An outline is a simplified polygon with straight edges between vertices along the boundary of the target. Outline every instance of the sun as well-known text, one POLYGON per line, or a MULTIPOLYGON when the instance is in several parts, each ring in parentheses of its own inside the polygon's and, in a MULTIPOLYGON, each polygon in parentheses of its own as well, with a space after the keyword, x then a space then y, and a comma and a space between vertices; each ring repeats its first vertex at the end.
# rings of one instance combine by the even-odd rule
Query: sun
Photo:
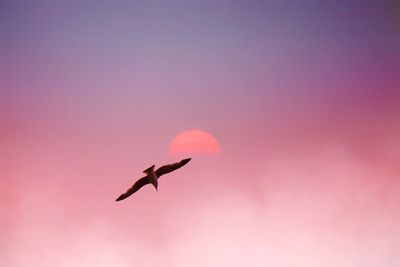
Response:
POLYGON ((198 130, 188 130, 177 135, 171 142, 169 148, 169 153, 174 155, 179 154, 218 154, 220 150, 219 142, 210 134, 204 131, 198 130))

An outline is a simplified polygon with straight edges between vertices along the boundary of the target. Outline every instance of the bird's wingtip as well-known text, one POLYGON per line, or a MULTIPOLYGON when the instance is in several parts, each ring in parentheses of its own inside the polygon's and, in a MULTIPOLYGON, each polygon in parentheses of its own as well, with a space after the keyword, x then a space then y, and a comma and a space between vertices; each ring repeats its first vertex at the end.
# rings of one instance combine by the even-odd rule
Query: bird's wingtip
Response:
POLYGON ((118 197, 115 201, 120 201, 124 199, 122 195, 118 197))
POLYGON ((187 159, 183 159, 182 162, 187 163, 192 159, 190 158, 185 158, 187 159))

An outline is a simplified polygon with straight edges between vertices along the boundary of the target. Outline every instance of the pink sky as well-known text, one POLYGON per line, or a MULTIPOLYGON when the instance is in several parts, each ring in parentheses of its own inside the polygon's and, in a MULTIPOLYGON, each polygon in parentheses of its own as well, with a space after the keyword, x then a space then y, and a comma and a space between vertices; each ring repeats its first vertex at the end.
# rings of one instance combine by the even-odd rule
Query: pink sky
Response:
POLYGON ((149 266, 215 266, 400 267, 398 248, 400 244, 400 116, 398 15, 389 2, 333 1, 307 1, 299 5, 297 1, 272 1, 264 4, 257 1, 204 1, 174 4, 151 1, 112 4, 71 1, 67 3, 5 4, 1 9, 1 33, 5 40, 0 52, 0 70, 4 77, 0 81, 0 265, 5 267, 90 266, 108 267, 149 266), (182 169, 161 178, 158 193, 149 185, 121 203, 114 199, 142 175, 141 171, 153 164, 157 166, 181 159, 168 153, 169 144, 177 134, 189 129, 201 129, 213 135, 220 144, 219 155, 193 155, 193 160, 182 169))

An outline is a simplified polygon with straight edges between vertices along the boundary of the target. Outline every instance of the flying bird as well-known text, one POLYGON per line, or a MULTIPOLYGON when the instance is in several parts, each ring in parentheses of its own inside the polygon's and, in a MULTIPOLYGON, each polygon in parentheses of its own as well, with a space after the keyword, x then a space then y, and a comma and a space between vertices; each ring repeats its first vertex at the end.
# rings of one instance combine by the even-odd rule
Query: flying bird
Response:
POLYGON ((191 159, 192 158, 187 158, 175 163, 167 165, 165 165, 161 167, 154 171, 155 165, 153 165, 142 172, 146 174, 146 175, 138 180, 124 193, 119 196, 116 200, 116 201, 120 201, 128 197, 137 191, 144 186, 151 183, 156 188, 154 189, 158 190, 158 178, 159 178, 163 175, 169 173, 178 169, 187 164, 191 159))

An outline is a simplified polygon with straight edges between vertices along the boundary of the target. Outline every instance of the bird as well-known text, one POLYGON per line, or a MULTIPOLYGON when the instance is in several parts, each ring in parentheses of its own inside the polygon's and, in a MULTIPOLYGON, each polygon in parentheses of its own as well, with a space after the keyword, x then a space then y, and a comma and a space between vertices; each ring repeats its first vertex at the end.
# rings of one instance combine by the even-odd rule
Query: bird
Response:
POLYGON ((156 165, 153 165, 142 172, 146 174, 146 175, 138 180, 124 193, 119 196, 115 201, 120 201, 125 199, 130 196, 136 192, 141 188, 146 185, 151 183, 155 188, 157 192, 158 190, 158 179, 163 175, 169 173, 178 169, 187 164, 191 159, 192 158, 187 158, 178 162, 166 165, 160 167, 156 170, 154 170, 155 166, 156 165))

